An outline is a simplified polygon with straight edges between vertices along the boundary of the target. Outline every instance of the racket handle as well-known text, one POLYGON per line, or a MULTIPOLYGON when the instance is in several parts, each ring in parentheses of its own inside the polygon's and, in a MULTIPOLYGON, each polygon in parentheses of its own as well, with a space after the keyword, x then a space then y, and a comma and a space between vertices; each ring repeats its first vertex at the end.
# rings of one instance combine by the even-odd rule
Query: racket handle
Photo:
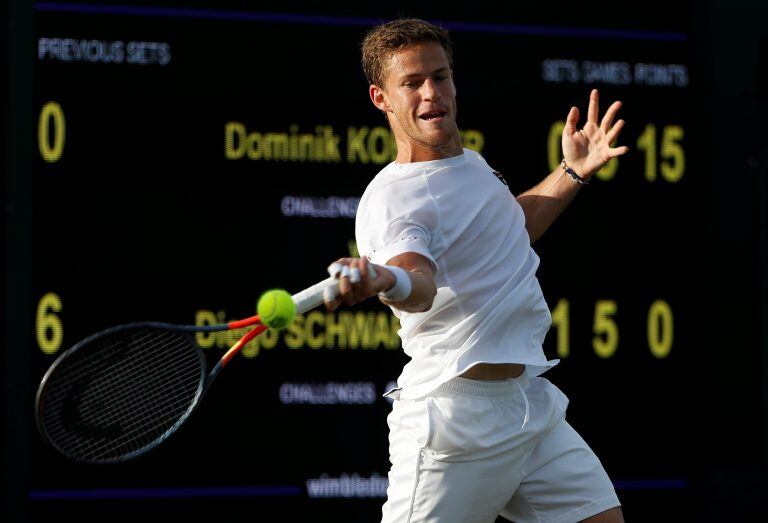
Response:
MULTIPOLYGON (((308 288, 293 295, 292 298, 296 306, 297 314, 302 314, 322 304, 324 300, 324 293, 326 288, 335 288, 335 294, 338 294, 338 285, 339 281, 334 275, 308 288)), ((376 270, 369 263, 368 270, 371 278, 374 279, 378 277, 376 270)))

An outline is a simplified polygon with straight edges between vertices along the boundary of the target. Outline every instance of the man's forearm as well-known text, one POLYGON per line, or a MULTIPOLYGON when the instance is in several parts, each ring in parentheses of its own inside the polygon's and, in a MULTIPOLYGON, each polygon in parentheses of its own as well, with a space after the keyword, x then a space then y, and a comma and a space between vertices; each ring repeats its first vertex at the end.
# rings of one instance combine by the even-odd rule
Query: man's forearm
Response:
POLYGON ((380 300, 385 304, 407 312, 423 312, 427 311, 431 308, 436 292, 436 288, 433 276, 419 272, 418 270, 407 271, 411 281, 412 289, 410 295, 404 300, 397 302, 388 300, 380 296, 380 300))
POLYGON ((568 205, 580 189, 581 184, 574 182, 559 166, 541 182, 531 189, 517 196, 517 200, 524 212, 526 221, 526 228, 532 243, 542 236, 549 227, 568 205))

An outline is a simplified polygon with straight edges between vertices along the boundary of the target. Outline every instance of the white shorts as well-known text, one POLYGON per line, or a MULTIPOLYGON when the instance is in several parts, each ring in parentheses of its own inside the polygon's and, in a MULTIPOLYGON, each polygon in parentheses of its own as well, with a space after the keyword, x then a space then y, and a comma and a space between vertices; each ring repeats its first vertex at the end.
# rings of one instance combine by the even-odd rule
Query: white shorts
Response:
POLYGON ((389 475, 388 499, 383 508, 383 523, 493 523, 498 514, 517 523, 538 522, 575 522, 620 505, 612 484, 597 457, 564 418, 568 401, 564 394, 547 380, 539 377, 529 378, 525 373, 519 377, 499 382, 487 382, 456 378, 444 384, 428 396, 414 400, 397 399, 389 416, 391 469, 389 475))

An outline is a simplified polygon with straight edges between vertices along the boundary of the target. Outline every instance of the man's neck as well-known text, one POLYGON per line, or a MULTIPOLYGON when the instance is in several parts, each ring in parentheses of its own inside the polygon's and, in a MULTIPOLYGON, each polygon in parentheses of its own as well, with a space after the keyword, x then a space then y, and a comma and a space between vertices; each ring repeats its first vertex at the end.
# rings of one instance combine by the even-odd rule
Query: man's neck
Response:
POLYGON ((437 147, 431 147, 420 144, 411 143, 397 140, 397 145, 398 153, 395 161, 402 164, 438 160, 457 156, 463 154, 463 149, 461 141, 457 134, 456 138, 445 144, 437 147))

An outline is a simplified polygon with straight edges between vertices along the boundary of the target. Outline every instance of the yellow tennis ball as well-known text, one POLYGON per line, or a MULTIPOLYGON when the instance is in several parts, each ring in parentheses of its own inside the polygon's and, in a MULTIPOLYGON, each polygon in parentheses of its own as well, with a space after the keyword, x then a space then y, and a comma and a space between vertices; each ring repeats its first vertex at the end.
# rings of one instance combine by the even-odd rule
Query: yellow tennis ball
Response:
POLYGON ((259 315, 261 322, 271 328, 281 329, 287 326, 294 320, 296 313, 296 307, 290 294, 284 290, 280 289, 274 289, 266 292, 260 297, 257 306, 257 314, 259 315))

